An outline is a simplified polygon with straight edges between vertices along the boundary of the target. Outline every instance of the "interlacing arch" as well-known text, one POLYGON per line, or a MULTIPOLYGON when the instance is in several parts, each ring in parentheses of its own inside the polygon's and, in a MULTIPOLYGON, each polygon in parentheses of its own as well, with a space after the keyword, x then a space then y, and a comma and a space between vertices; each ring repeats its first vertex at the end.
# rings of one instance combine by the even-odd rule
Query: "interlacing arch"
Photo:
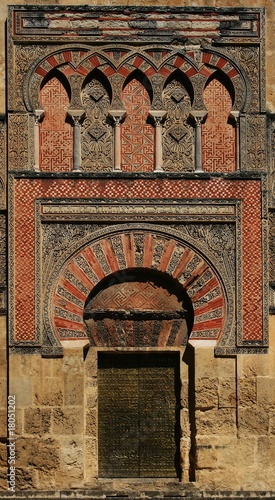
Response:
POLYGON ((108 78, 116 74, 126 79, 134 69, 138 69, 146 75, 149 79, 156 75, 163 77, 165 81, 177 69, 191 79, 199 75, 207 79, 218 69, 231 80, 237 94, 236 99, 238 103, 244 100, 240 97, 246 85, 243 76, 243 72, 237 69, 236 65, 223 55, 213 51, 201 49, 199 56, 193 51, 181 52, 168 48, 163 49, 155 48, 142 49, 137 53, 128 48, 107 48, 93 52, 86 48, 69 48, 52 53, 30 69, 24 85, 25 106, 31 111, 39 107, 39 90, 48 74, 54 68, 59 70, 68 78, 74 74, 80 76, 83 80, 97 67, 108 78), (28 89, 33 89, 30 93, 28 89))

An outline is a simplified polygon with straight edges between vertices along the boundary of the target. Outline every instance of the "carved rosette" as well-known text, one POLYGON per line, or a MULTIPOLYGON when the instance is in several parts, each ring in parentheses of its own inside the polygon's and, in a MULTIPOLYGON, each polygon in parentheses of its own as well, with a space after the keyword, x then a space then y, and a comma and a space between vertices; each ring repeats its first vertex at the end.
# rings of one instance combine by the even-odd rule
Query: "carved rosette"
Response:
POLYGON ((163 100, 164 106, 167 111, 167 117, 163 126, 163 169, 166 171, 193 171, 193 166, 194 148, 193 127, 187 121, 191 108, 191 100, 188 92, 182 83, 176 80, 172 80, 165 88, 163 92, 163 100))
POLYGON ((108 111, 110 107, 110 100, 107 92, 104 86, 98 80, 94 79, 84 87, 82 94, 82 101, 86 115, 82 127, 82 171, 104 171, 112 169, 113 159, 113 140, 112 127, 108 121, 108 111))

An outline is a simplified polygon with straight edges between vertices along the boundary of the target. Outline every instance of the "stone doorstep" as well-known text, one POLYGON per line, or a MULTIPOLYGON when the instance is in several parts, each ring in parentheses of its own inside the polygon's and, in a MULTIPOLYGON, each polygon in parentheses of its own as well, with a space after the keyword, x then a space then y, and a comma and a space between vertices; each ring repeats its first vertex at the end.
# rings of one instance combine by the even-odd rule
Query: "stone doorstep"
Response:
POLYGON ((267 498, 271 500, 275 500, 275 492, 271 491, 192 491, 182 491, 180 495, 161 495, 158 493, 142 491, 139 497, 133 491, 133 495, 126 495, 122 493, 118 494, 115 493, 105 494, 99 491, 97 492, 90 490, 70 490, 56 491, 22 490, 15 493, 4 491, 0 491, 0 499, 8 499, 19 500, 23 499, 44 500, 62 499, 75 500, 97 500, 102 499, 107 500, 111 499, 120 500, 151 500, 180 500, 184 498, 184 500, 193 500, 197 499, 210 500, 257 500, 267 498))

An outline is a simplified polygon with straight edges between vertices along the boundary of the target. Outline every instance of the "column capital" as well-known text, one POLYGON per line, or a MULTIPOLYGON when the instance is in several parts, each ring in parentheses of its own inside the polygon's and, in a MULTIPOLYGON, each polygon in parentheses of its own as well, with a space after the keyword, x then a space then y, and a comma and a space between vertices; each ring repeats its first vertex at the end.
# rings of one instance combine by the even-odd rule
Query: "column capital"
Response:
POLYGON ((194 121, 196 126, 201 125, 202 122, 206 117, 208 113, 208 111, 206 110, 191 110, 189 114, 190 118, 194 121))
POLYGON ((236 110, 232 110, 229 115, 232 120, 236 126, 238 125, 240 116, 240 112, 236 110))
POLYGON ((44 113, 45 113, 43 109, 38 109, 34 110, 34 112, 35 122, 37 123, 44 117, 44 113))
POLYGON ((74 122, 79 121, 83 118, 85 114, 85 110, 81 108, 75 109, 69 109, 71 108, 67 109, 67 114, 72 118, 74 122))
POLYGON ((108 113, 110 117, 114 120, 115 125, 119 125, 122 121, 126 114, 126 111, 123 109, 115 109, 113 110, 109 110, 108 113))
POLYGON ((161 121, 165 119, 167 114, 167 111, 165 110, 151 110, 150 109, 149 114, 153 119, 155 121, 155 125, 157 126, 161 124, 161 121))

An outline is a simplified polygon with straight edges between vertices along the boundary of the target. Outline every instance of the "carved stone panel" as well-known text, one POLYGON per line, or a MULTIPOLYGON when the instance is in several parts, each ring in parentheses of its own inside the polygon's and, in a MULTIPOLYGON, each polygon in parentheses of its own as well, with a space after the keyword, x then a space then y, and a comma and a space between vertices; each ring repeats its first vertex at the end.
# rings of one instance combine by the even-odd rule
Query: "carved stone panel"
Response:
POLYGON ((4 121, 5 120, 0 118, 0 209, 5 209, 6 205, 5 191, 6 177, 6 125, 4 121))
POLYGON ((28 170, 28 159, 29 151, 28 153, 29 125, 29 116, 26 114, 13 114, 9 116, 9 138, 8 142, 9 150, 9 170, 28 170))
POLYGON ((260 115, 247 115, 247 164, 245 168, 247 170, 266 170, 266 116, 260 115))
POLYGON ((269 265, 270 281, 275 283, 275 213, 274 211, 270 213, 269 218, 269 265))
POLYGON ((113 138, 112 127, 108 118, 108 112, 110 108, 110 98, 103 84, 94 78, 84 87, 82 95, 82 100, 86 115, 82 127, 82 170, 87 171, 105 171, 112 170, 113 162, 113 138))
POLYGON ((163 100, 164 106, 167 111, 167 117, 163 126, 163 169, 166 171, 191 171, 195 168, 193 166, 194 158, 194 141, 193 137, 194 133, 193 127, 189 124, 187 120, 191 107, 191 100, 188 92, 182 83, 176 80, 172 80, 165 88, 163 92, 163 100))

